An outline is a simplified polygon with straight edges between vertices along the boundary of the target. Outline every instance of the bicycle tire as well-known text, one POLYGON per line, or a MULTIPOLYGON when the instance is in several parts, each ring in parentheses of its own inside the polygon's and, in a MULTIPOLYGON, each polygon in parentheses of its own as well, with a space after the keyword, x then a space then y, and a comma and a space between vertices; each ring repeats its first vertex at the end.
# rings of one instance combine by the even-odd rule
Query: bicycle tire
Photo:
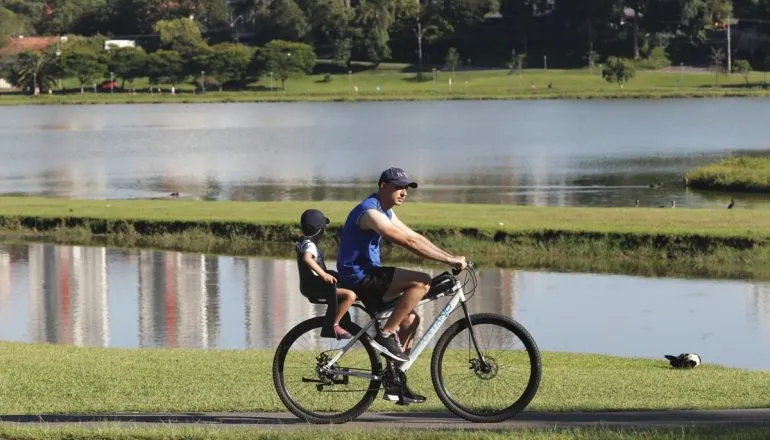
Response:
MULTIPOLYGON (((294 399, 286 386, 284 375, 284 365, 287 354, 295 341, 305 334, 317 330, 319 334, 324 322, 324 317, 315 317, 302 322, 290 330, 279 343, 273 361, 273 382, 280 399, 289 411, 301 419, 310 423, 321 424, 334 424, 345 423, 355 419, 370 407, 377 395, 381 384, 381 380, 370 380, 364 396, 353 407, 340 413, 324 414, 307 409, 294 399)), ((367 352, 371 366, 372 374, 381 375, 382 366, 378 358, 378 354, 370 344, 368 337, 362 337, 359 341, 367 352)), ((358 325, 352 322, 340 324, 348 331, 355 336, 361 329, 358 325)))
POLYGON ((479 325, 489 324, 496 325, 512 332, 522 342, 528 353, 530 369, 526 387, 520 396, 510 405, 498 411, 487 413, 469 408, 459 403, 446 388, 442 368, 447 349, 454 338, 464 330, 468 329, 468 320, 464 317, 450 326, 442 335, 436 344, 431 362, 431 376, 434 388, 439 398, 446 407, 455 414, 469 421, 483 423, 493 423, 511 418, 523 410, 530 403, 537 393, 542 373, 542 367, 539 349, 529 332, 519 323, 510 318, 496 314, 476 314, 471 316, 474 328, 479 325))

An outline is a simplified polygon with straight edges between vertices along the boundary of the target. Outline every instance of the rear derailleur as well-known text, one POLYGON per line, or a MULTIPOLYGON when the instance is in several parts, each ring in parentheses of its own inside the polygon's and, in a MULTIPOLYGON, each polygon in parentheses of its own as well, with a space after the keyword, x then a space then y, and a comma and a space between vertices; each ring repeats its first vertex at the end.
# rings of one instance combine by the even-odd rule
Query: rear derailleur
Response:
MULTIPOLYGON (((326 366, 331 358, 326 353, 322 353, 316 358, 317 362, 315 369, 317 378, 310 378, 302 377, 302 382, 308 383, 317 383, 316 388, 319 392, 323 391, 324 387, 336 385, 346 385, 349 383, 349 379, 347 375, 342 375, 341 377, 329 371, 330 370, 326 366)), ((348 371, 348 369, 335 367, 336 364, 331 367, 341 371, 348 371)))

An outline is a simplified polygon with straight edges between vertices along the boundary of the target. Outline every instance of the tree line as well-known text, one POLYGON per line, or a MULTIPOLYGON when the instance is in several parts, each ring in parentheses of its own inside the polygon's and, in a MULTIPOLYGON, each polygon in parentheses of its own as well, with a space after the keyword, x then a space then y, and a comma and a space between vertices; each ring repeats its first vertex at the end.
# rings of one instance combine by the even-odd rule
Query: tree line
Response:
POLYGON ((0 44, 12 35, 51 35, 114 36, 135 39, 148 54, 163 49, 158 24, 187 19, 199 29, 204 40, 213 47, 221 43, 243 43, 252 47, 263 46, 273 40, 307 44, 321 58, 329 59, 346 72, 352 60, 369 61, 376 64, 385 61, 409 62, 419 66, 441 64, 450 47, 457 48, 462 64, 501 66, 521 65, 563 67, 583 66, 613 56, 664 63, 707 64, 713 45, 721 44, 726 36, 725 26, 731 19, 740 18, 737 27, 749 29, 757 36, 748 47, 735 47, 757 68, 763 68, 770 49, 767 36, 770 24, 770 0, 380 0, 0 0, 0 44))
POLYGON ((76 78, 80 85, 81 94, 88 87, 101 83, 107 77, 120 82, 119 88, 133 89, 134 81, 139 78, 148 78, 151 92, 154 86, 168 85, 173 87, 185 81, 191 81, 202 91, 216 87, 220 90, 229 85, 238 88, 244 87, 248 76, 259 77, 268 74, 284 87, 286 80, 293 76, 310 73, 316 63, 316 55, 312 47, 304 43, 279 40, 274 40, 255 48, 244 44, 225 42, 209 45, 202 37, 199 27, 190 19, 160 20, 153 28, 159 33, 161 44, 157 50, 149 53, 142 47, 126 47, 108 46, 104 51, 105 37, 75 37, 48 48, 39 53, 28 51, 0 59, 0 77, 4 77, 14 86, 29 94, 38 90, 55 89, 62 78, 76 78))

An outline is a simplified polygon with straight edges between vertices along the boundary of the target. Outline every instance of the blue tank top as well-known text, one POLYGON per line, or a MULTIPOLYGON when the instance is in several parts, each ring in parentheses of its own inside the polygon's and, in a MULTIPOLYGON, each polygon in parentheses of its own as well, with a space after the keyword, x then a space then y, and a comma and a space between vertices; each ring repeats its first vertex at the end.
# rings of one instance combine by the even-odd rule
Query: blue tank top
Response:
POLYGON ((337 258, 337 270, 339 274, 338 280, 343 287, 354 288, 359 284, 369 270, 380 265, 380 249, 381 237, 376 231, 360 229, 359 222, 363 214, 370 209, 375 209, 383 213, 390 219, 393 215, 392 210, 384 211, 376 194, 373 193, 354 208, 349 214, 341 232, 340 245, 337 258))

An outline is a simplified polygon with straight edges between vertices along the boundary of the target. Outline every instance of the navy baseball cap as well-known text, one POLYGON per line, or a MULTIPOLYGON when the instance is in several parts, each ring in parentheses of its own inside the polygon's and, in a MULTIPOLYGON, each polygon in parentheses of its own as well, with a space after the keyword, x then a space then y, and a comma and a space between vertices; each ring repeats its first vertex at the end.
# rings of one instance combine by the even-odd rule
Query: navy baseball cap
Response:
POLYGON ((405 171, 401 168, 391 167, 382 172, 378 184, 383 182, 388 183, 392 183, 399 186, 409 187, 413 188, 417 188, 418 184, 408 177, 405 171))
POLYGON ((330 221, 321 211, 314 209, 309 209, 304 211, 300 219, 302 233, 306 237, 311 237, 316 235, 328 225, 330 221))

